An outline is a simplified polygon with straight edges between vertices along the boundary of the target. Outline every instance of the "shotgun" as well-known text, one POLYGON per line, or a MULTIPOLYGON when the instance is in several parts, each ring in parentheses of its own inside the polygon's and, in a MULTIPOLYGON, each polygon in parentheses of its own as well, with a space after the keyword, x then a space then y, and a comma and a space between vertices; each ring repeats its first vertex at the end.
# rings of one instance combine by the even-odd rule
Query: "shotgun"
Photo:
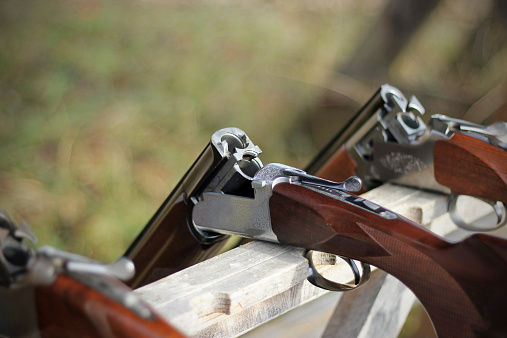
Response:
POLYGON ((250 190, 232 194, 218 191, 208 191, 192 198, 192 224, 199 231, 213 232, 226 235, 235 235, 305 248, 309 259, 313 250, 334 254, 345 259, 354 272, 355 281, 351 284, 341 284, 327 279, 319 274, 310 262, 310 282, 325 289, 342 291, 351 290, 365 283, 369 276, 371 264, 393 275, 413 291, 428 313, 439 337, 507 336, 507 331, 504 310, 507 305, 507 240, 481 233, 475 234, 459 242, 450 242, 413 222, 377 204, 352 194, 360 190, 362 181, 355 176, 338 183, 313 176, 301 170, 284 165, 274 163, 262 167, 253 177, 250 183, 250 190), (354 271, 359 270, 350 259, 362 262, 362 275, 354 271))
POLYGON ((488 126, 483 126, 437 114, 431 116, 427 125, 421 120, 426 110, 415 96, 409 100, 396 88, 386 84, 381 87, 343 130, 339 132, 310 164, 306 169, 307 172, 330 180, 339 181, 353 175, 358 175, 364 182, 362 193, 386 182, 390 182, 450 194, 448 207, 451 217, 456 224, 465 229, 475 231, 486 231, 496 229, 506 223, 507 180, 507 122, 496 122, 488 126), (486 227, 468 223, 461 217, 457 207, 457 203, 459 195, 467 195, 482 199, 492 207, 497 217, 496 222, 486 227))
POLYGON ((5 211, 0 211, 0 336, 17 337, 172 337, 184 337, 179 332, 168 324, 134 293, 119 280, 132 277, 134 270, 133 263, 124 257, 109 265, 104 265, 75 254, 57 250, 48 246, 35 250, 30 248, 25 241, 34 243, 36 239, 29 226, 24 222, 18 227, 5 211))
POLYGON ((213 134, 209 143, 169 196, 163 203, 148 223, 126 251, 125 256, 130 258, 136 266, 136 274, 128 283, 129 287, 136 288, 154 281, 197 263, 215 255, 224 245, 226 236, 212 232, 203 231, 193 226, 191 219, 191 214, 195 198, 205 192, 213 191, 231 194, 247 193, 251 189, 249 185, 254 174, 263 166, 258 156, 262 152, 241 129, 235 128, 224 128, 213 134))

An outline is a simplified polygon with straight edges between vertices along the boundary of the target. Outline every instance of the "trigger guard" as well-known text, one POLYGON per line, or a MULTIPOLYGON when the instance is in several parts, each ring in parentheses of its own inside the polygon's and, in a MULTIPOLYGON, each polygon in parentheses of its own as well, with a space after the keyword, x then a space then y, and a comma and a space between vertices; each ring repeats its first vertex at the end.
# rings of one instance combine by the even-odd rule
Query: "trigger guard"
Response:
POLYGON ((464 221, 457 211, 457 202, 459 195, 453 195, 455 194, 449 196, 448 208, 450 216, 453 222, 459 227, 465 230, 471 231, 475 231, 486 232, 495 230, 501 227, 507 223, 506 210, 506 205, 501 202, 497 201, 492 201, 484 199, 479 199, 489 204, 493 209, 497 218, 495 225, 490 227, 481 227, 473 223, 468 223, 464 221))
POLYGON ((371 275, 371 269, 368 263, 361 262, 363 273, 361 274, 355 263, 352 259, 346 257, 338 256, 346 262, 354 273, 354 284, 344 284, 335 282, 328 279, 322 276, 317 270, 314 264, 313 259, 313 250, 305 250, 304 257, 309 261, 309 273, 307 280, 312 284, 323 289, 331 291, 341 291, 339 292, 349 291, 353 290, 361 286, 366 283, 369 279, 371 275))

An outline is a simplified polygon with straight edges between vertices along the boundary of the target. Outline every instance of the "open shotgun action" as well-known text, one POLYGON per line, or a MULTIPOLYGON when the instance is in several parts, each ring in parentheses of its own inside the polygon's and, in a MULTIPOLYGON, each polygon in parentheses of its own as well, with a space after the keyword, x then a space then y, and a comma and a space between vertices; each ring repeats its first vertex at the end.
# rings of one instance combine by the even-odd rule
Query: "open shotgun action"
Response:
POLYGON ((170 265, 179 257, 183 257, 179 269, 191 264, 181 247, 169 245, 180 231, 185 231, 196 247, 233 235, 285 244, 333 254, 363 262, 363 276, 356 278, 355 285, 340 284, 327 280, 313 270, 309 280, 318 286, 333 290, 348 290, 363 284, 368 279, 369 263, 395 276, 414 292, 428 312, 439 336, 444 337, 507 334, 507 326, 501 315, 503 306, 507 303, 507 240, 483 234, 476 234, 460 242, 454 243, 444 239, 415 223, 381 206, 352 194, 361 190, 361 180, 355 176, 338 183, 310 175, 301 170, 279 164, 262 165, 258 157, 260 149, 251 142, 244 132, 236 128, 226 128, 215 133, 206 149, 127 252, 141 272, 131 285, 143 285, 156 276, 162 276, 178 270, 170 265), (161 242, 159 246, 145 245, 155 241, 161 242), (179 229, 172 233, 172 226, 179 229), (151 261, 145 266, 143 260, 151 261))
POLYGON ((193 209, 193 222, 200 229, 264 240, 330 253, 351 258, 374 265, 396 277, 414 292, 427 311, 440 337, 454 337, 493 336, 507 333, 507 326, 502 315, 507 299, 505 288, 507 284, 507 240, 483 234, 476 234, 458 243, 449 242, 407 219, 378 205, 349 193, 358 190, 358 179, 352 178, 338 184, 313 177, 299 170, 280 164, 268 164, 253 177, 252 186, 255 198, 212 192, 204 193, 193 209))
POLYGON ((159 279, 197 263, 216 254, 225 242, 223 235, 202 231, 192 226, 191 213, 194 199, 205 191, 220 191, 234 194, 246 188, 255 173, 263 166, 258 156, 261 152, 260 148, 254 144, 242 130, 235 128, 224 128, 213 134, 209 143, 195 162, 124 254, 135 262, 136 274, 129 282, 129 286, 136 288, 159 279))
POLYGON ((449 209, 453 221, 459 226, 466 229, 483 231, 496 229, 506 223, 507 183, 507 122, 496 122, 488 126, 484 126, 436 114, 431 116, 427 125, 422 120, 425 110, 421 103, 414 97, 409 100, 396 88, 389 85, 383 85, 345 128, 336 135, 306 169, 309 173, 338 182, 352 175, 358 175, 364 182, 363 192, 386 182, 390 182, 450 194, 449 209), (482 199, 491 205, 497 216, 496 222, 487 227, 468 224, 461 217, 456 207, 458 195, 467 195, 482 199))
MULTIPOLYGON (((420 119, 424 109, 415 97, 408 101, 394 88, 386 85, 372 98, 355 119, 334 140, 309 167, 307 172, 281 164, 263 165, 258 156, 262 152, 241 129, 225 128, 213 134, 211 141, 119 261, 111 266, 101 265, 78 256, 48 248, 29 250, 22 239, 34 240, 27 226, 18 227, 4 214, 0 214, 0 230, 2 247, 0 279, 4 296, 37 304, 29 320, 38 321, 34 326, 51 335, 73 331, 72 321, 60 320, 72 316, 83 318, 80 330, 99 336, 111 333, 118 336, 179 335, 117 279, 129 280, 129 286, 133 288, 147 284, 213 256, 219 251, 228 235, 232 235, 290 245, 306 249, 310 264, 309 281, 317 286, 334 291, 347 291, 363 285, 369 278, 371 264, 396 277, 414 292, 427 311, 438 335, 444 337, 503 336, 507 335, 507 325, 502 314, 507 300, 507 240, 483 234, 475 234, 459 242, 451 242, 388 209, 354 194, 364 190, 362 183, 371 188, 383 182, 394 182, 454 194, 466 194, 490 200, 498 219, 494 227, 504 224, 507 199, 506 140, 507 124, 500 123, 484 127, 434 114, 427 127, 420 119), (328 280, 317 272, 311 260, 312 250, 338 255, 348 262, 355 275, 354 284, 342 284, 328 280), (448 170, 450 161, 467 161, 472 169, 463 167, 450 177, 448 170), (50 304, 62 314, 56 316, 48 315, 42 310, 50 304), (487 184, 487 189, 469 189, 468 185, 487 184), (107 309, 87 313, 85 308, 97 309, 105 304, 107 309), (360 272, 353 260, 363 263, 360 272), (107 326, 96 326, 103 321, 107 326)), ((1 331, 16 334, 26 329, 19 321, 2 321, 1 331)), ((463 227, 474 227, 460 220, 450 203, 454 222, 463 227)), ((7 315, 11 309, 4 306, 1 311, 7 315)))

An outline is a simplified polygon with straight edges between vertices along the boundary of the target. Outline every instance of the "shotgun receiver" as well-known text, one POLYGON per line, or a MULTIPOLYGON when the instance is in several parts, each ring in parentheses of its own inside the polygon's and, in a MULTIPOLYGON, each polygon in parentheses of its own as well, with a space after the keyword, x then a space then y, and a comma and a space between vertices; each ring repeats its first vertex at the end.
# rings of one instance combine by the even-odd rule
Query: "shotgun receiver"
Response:
POLYGON ((263 166, 258 156, 261 152, 260 148, 254 144, 243 131, 237 128, 226 128, 218 131, 212 135, 210 142, 198 158, 125 253, 134 263, 136 267, 136 275, 129 282, 129 287, 136 288, 181 270, 216 254, 224 243, 224 236, 213 232, 207 232, 193 226, 191 219, 191 214, 195 198, 205 192, 221 192, 229 194, 246 194, 251 193, 250 182, 254 174, 263 166))
POLYGON ((67 337, 71 336, 92 337, 184 337, 162 319, 145 303, 119 280, 132 277, 134 270, 133 262, 123 257, 111 265, 100 264, 81 256, 57 250, 51 247, 43 247, 36 251, 30 248, 24 241, 35 242, 36 238, 26 223, 17 226, 6 212, 0 211, 0 337, 67 337))
POLYGON ((357 276, 354 284, 341 284, 330 281, 319 275, 310 264, 311 274, 308 280, 318 286, 332 290, 350 290, 364 283, 370 273, 369 264, 374 265, 396 277, 413 291, 426 309, 439 337, 506 336, 507 324, 504 317, 504 309, 507 302, 507 240, 483 234, 475 234, 460 242, 450 242, 405 218, 372 202, 356 196, 351 193, 360 189, 360 179, 352 176, 340 184, 312 176, 300 170, 280 164, 269 164, 260 169, 253 177, 249 194, 229 194, 221 192, 205 192, 193 199, 192 223, 197 229, 231 235, 236 235, 306 248, 308 258, 313 250, 335 254, 345 258, 353 270, 359 270, 350 262, 349 258, 363 262, 363 276, 357 276))
POLYGON ((506 223, 505 205, 507 201, 507 122, 497 122, 489 126, 483 126, 441 115, 432 115, 427 125, 421 120, 425 110, 415 96, 408 100, 398 89, 384 84, 343 131, 339 132, 306 169, 309 173, 332 180, 341 180, 352 175, 358 175, 364 182, 364 190, 373 188, 385 182, 390 182, 451 194, 449 201, 449 211, 454 222, 459 226, 468 230, 493 230, 506 223), (458 195, 467 195, 482 199, 492 206, 497 216, 497 223, 487 228, 465 223, 456 208, 458 195))

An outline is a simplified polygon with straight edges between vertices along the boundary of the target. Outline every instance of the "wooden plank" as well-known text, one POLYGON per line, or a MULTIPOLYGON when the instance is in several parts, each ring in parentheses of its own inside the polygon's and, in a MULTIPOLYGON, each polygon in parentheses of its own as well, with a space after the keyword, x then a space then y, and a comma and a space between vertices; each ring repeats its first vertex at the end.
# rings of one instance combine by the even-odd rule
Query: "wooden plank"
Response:
MULTIPOLYGON (((306 281, 308 266, 306 259, 301 255, 302 249, 263 242, 252 242, 156 282, 135 290, 164 317, 176 327, 189 336, 202 337, 216 336, 225 337, 235 336, 267 321, 274 317, 321 295, 327 291, 314 287, 306 281)), ((341 277, 339 272, 334 278, 342 278, 349 273, 345 265, 340 265, 341 277)))
MULTIPOLYGON (((307 261, 301 255, 302 249, 263 242, 254 242, 228 252, 136 290, 145 299, 168 321, 187 335, 193 337, 231 337, 240 335, 278 316, 327 293, 306 282, 308 267, 307 261)), ((345 293, 341 300, 356 305, 357 311, 363 311, 362 316, 351 310, 349 316, 366 319, 361 327, 361 336, 367 336, 378 328, 379 318, 386 316, 394 319, 389 322, 394 335, 401 327, 414 299, 410 292, 403 290, 404 286, 394 285, 397 279, 385 277, 386 282, 376 285, 369 283, 361 289, 368 293, 367 287, 377 288, 381 285, 376 297, 367 297, 362 301, 348 299, 354 293, 345 293)), ((416 221, 428 224, 446 212, 447 200, 446 196, 388 184, 362 195, 416 221)), ((348 267, 339 260, 335 268, 327 270, 340 280, 349 276, 348 267)), ((445 233, 453 230, 445 221, 434 225, 437 231, 445 233)), ((343 330, 357 330, 358 328, 348 328, 339 323, 343 330)), ((335 303, 337 296, 332 299, 335 303)))

